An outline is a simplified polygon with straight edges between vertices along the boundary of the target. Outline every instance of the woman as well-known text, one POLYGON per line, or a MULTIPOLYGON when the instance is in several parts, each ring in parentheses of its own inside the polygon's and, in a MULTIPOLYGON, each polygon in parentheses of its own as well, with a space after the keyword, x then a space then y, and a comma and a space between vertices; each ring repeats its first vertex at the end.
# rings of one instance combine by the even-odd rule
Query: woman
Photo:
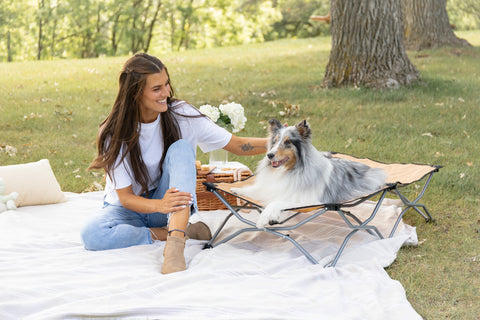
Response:
POLYGON ((144 53, 139 53, 130 58, 125 64, 119 79, 119 90, 111 112, 101 124, 97 140, 98 155, 91 164, 90 169, 104 169, 106 173, 106 182, 104 204, 101 214, 88 223, 82 232, 82 237, 86 250, 104 250, 151 243, 155 240, 166 241, 161 272, 165 274, 186 269, 184 254, 185 238, 208 239, 212 237, 210 231, 204 223, 188 224, 190 214, 197 211, 195 190, 196 184, 195 151, 198 144, 205 153, 220 148, 239 155, 254 155, 266 152, 266 139, 238 137, 218 126, 192 106, 184 101, 175 98, 167 69, 159 59, 144 53))

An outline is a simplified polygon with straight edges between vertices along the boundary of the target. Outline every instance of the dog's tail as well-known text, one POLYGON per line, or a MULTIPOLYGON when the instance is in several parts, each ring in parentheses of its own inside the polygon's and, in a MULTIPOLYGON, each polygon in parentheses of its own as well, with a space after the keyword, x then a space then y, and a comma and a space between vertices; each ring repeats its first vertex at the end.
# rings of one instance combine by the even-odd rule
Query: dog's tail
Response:
POLYGON ((387 173, 383 169, 379 168, 370 168, 368 171, 368 180, 371 180, 371 185, 373 188, 372 192, 382 187, 386 184, 387 177, 387 173))

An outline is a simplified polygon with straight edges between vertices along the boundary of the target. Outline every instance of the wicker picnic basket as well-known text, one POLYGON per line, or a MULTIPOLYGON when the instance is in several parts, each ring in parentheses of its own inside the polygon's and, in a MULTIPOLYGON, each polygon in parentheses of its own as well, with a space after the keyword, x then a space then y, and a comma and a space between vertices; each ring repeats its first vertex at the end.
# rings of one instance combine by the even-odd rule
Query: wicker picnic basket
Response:
MULTIPOLYGON (((207 191, 205 185, 203 185, 203 182, 233 182, 234 180, 233 173, 206 173, 197 172, 196 194, 197 198, 197 204, 200 211, 221 210, 226 209, 226 206, 211 192, 207 191)), ((231 195, 223 193, 226 199, 231 203, 235 203, 235 197, 231 195)), ((251 175, 249 172, 242 172, 242 180, 245 179, 251 175)))

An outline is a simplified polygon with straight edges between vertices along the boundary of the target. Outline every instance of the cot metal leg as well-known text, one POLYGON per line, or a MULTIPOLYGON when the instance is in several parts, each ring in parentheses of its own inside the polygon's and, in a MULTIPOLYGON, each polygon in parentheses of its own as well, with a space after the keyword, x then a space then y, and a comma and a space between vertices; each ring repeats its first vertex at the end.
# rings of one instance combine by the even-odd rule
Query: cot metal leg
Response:
POLYGON ((231 212, 226 218, 221 225, 214 234, 211 239, 204 247, 204 249, 208 248, 212 248, 217 245, 228 241, 242 233, 246 231, 255 231, 253 230, 246 230, 242 232, 238 232, 231 236, 214 245, 214 243, 219 234, 226 224, 229 219, 234 215, 240 220, 245 223, 255 228, 255 223, 241 216, 233 206, 215 189, 210 189, 210 190, 230 211, 231 212))
POLYGON ((357 229, 352 231, 346 236, 332 262, 331 263, 327 263, 324 267, 328 267, 327 266, 331 267, 335 267, 340 257, 343 252, 344 248, 345 248, 347 243, 354 234, 360 230, 361 229, 357 229))
POLYGON ((426 181, 419 196, 412 201, 409 201, 403 194, 402 195, 398 189, 395 189, 396 192, 408 208, 410 208, 410 207, 414 209, 428 221, 434 221, 429 211, 427 210, 425 205, 416 203, 423 197, 423 196, 430 182, 434 172, 431 172, 426 181), (418 208, 418 207, 422 207, 424 209, 425 213, 425 214, 421 212, 418 208))
POLYGON ((412 208, 424 218, 426 222, 433 222, 435 221, 427 208, 424 204, 417 203, 423 196, 430 182, 432 177, 435 172, 429 173, 429 175, 419 195, 412 201, 407 198, 396 188, 394 190, 395 194, 399 197, 406 207, 402 211, 397 219, 396 223, 393 227, 389 237, 393 237, 394 234, 404 215, 408 210, 412 208), (423 212, 418 208, 422 208, 424 212, 423 212))
POLYGON ((220 226, 216 231, 212 237, 204 247, 204 249, 211 248, 213 248, 213 243, 216 239, 221 231, 224 227, 228 221, 233 215, 232 213, 229 213, 220 226))
MULTIPOLYGON (((204 249, 212 248, 214 247, 213 244, 217 238, 221 231, 224 227, 230 218, 234 215, 232 212, 232 211, 237 212, 237 209, 232 206, 231 207, 229 203, 229 207, 230 212, 219 227, 217 229, 208 243, 204 245, 204 249)), ((240 210, 246 207, 247 204, 244 205, 237 208, 240 210)), ((256 208, 252 208, 257 210, 259 210, 256 208)), ((222 195, 222 198, 226 201, 223 197, 222 195)), ((219 198, 220 200, 222 199, 220 198, 219 198)))
POLYGON ((371 230, 375 231, 376 235, 379 239, 384 239, 383 235, 379 231, 375 226, 369 226, 368 224, 376 215, 382 204, 388 190, 384 190, 374 209, 369 217, 364 222, 360 222, 359 225, 354 225, 344 216, 346 215, 353 216, 355 221, 357 222, 361 221, 351 213, 347 213, 341 210, 336 211, 345 222, 352 230, 345 238, 337 252, 332 262, 325 265, 325 267, 329 266, 331 267, 335 267, 348 242, 353 235, 360 230, 365 230, 371 234, 374 235, 371 230))
POLYGON ((314 264, 318 264, 318 261, 310 255, 308 251, 307 251, 295 240, 289 236, 268 228, 264 229, 266 230, 261 230, 272 234, 278 236, 291 242, 299 251, 303 253, 306 258, 312 263, 314 264))
MULTIPOLYGON (((350 217, 358 223, 358 225, 361 225, 362 223, 360 219, 358 218, 353 214, 349 212, 345 211, 342 213, 350 217)), ((374 236, 375 236, 375 234, 372 230, 368 229, 365 229, 365 231, 366 231, 370 234, 374 236)))
POLYGON ((214 244, 213 246, 213 244, 208 248, 212 248, 229 241, 241 234, 245 232, 254 231, 263 231, 257 228, 242 228, 244 229, 239 230, 231 235, 214 244))

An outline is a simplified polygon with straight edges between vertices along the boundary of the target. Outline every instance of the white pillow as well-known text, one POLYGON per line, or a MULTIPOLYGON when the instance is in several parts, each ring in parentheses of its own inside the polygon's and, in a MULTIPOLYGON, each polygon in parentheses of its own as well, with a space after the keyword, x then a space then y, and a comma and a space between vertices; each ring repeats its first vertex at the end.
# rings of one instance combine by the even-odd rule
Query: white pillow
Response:
POLYGON ((65 197, 47 159, 43 159, 36 162, 4 166, 0 166, 0 177, 4 180, 6 188, 4 194, 6 195, 18 191, 19 195, 15 202, 17 207, 24 206, 56 203, 66 201, 65 197))

